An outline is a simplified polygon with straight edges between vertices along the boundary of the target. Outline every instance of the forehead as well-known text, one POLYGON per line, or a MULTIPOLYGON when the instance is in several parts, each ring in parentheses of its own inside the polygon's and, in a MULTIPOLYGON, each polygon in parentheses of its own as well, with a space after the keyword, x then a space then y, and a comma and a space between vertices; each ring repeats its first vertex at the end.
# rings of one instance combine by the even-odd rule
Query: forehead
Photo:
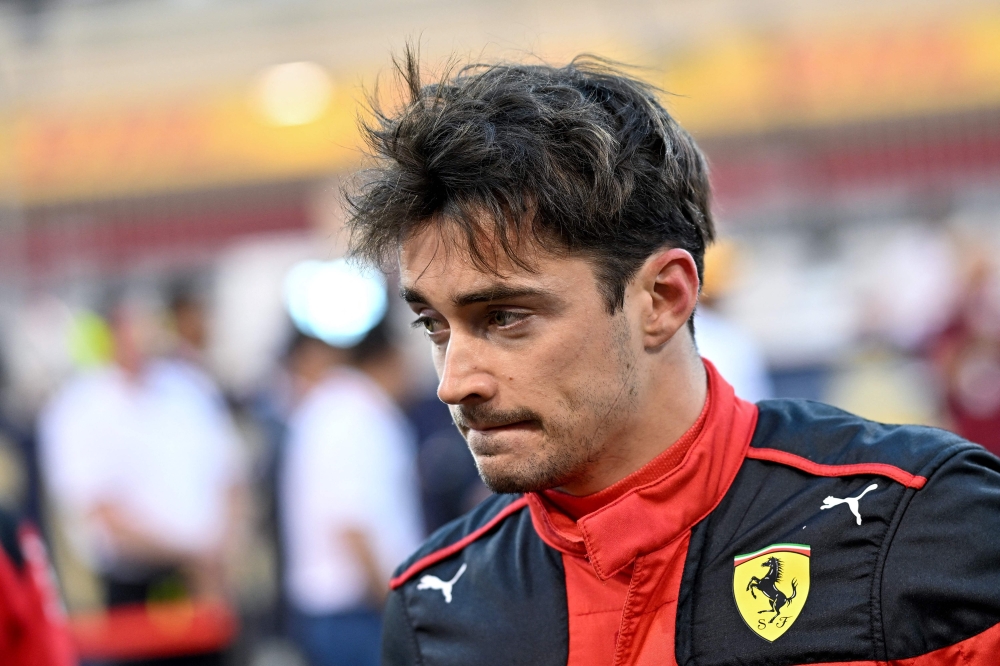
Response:
POLYGON ((401 286, 404 292, 418 292, 431 300, 450 297, 458 293, 487 289, 493 286, 537 286, 552 290, 571 287, 582 279, 593 284, 593 272, 590 261, 581 257, 548 251, 532 240, 519 243, 514 247, 518 262, 511 258, 498 243, 486 233, 478 235, 475 240, 480 256, 487 261, 476 261, 469 247, 469 241, 462 231, 448 224, 431 224, 413 233, 401 244, 399 256, 401 286))

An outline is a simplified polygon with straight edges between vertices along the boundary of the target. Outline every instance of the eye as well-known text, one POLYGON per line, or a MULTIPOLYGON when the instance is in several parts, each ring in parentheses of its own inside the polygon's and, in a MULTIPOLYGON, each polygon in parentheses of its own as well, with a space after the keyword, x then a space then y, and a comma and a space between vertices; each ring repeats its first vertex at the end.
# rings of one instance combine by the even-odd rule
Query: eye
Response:
POLYGON ((428 334, 432 334, 437 333, 444 329, 444 323, 437 319, 427 316, 420 316, 410 324, 414 328, 423 330, 428 334))
POLYGON ((527 318, 528 314, 524 313, 507 310, 496 310, 489 313, 488 317, 491 324, 494 324, 500 327, 506 327, 511 326, 527 318))

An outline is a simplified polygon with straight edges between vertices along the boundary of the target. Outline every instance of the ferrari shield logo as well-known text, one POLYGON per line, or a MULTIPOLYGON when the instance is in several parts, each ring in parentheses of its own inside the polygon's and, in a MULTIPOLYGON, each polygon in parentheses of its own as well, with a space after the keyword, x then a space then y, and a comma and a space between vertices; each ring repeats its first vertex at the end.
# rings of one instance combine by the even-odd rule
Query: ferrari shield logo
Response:
POLYGON ((771 643, 784 634, 792 625, 800 614, 808 596, 810 583, 809 568, 811 550, 809 545, 783 543, 772 545, 756 552, 735 556, 734 563, 733 591, 737 607, 744 621, 758 635, 771 643))

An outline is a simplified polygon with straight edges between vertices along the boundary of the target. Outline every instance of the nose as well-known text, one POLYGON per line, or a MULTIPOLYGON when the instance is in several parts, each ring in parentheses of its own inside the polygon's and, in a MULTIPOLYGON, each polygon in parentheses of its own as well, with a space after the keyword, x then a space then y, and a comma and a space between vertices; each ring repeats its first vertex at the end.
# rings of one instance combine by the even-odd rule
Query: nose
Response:
POLYGON ((442 360, 438 363, 439 381, 437 395, 442 402, 452 405, 469 404, 480 404, 493 398, 496 392, 497 384, 491 373, 486 369, 485 358, 475 341, 453 333, 450 338, 442 360))

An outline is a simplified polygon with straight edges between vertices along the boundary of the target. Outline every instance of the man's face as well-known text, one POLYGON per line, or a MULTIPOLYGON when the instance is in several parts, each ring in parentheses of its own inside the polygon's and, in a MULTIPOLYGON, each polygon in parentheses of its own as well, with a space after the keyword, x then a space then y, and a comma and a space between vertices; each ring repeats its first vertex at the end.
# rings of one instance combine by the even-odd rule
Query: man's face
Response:
POLYGON ((495 492, 523 492, 555 487, 587 479, 595 461, 614 454, 613 442, 634 414, 637 389, 634 374, 639 348, 623 312, 609 315, 590 261, 576 257, 557 256, 523 243, 517 254, 535 269, 531 272, 504 260, 498 267, 498 275, 475 268, 462 241, 448 224, 431 225, 410 237, 400 249, 402 293, 417 316, 415 324, 427 332, 440 382, 438 395, 451 409, 453 419, 468 442, 484 482, 495 492))

